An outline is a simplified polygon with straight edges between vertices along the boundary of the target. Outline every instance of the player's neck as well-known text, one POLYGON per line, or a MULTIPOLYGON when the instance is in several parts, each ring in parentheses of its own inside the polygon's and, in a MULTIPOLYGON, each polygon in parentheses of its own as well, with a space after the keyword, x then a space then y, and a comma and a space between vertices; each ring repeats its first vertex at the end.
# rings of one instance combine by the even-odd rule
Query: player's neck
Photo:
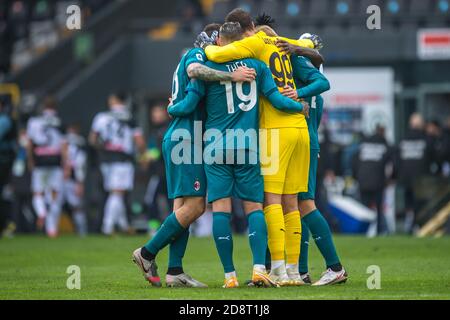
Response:
POLYGON ((42 112, 43 115, 56 115, 56 110, 50 109, 44 109, 42 112))
POLYGON ((246 31, 243 33, 244 37, 250 37, 256 34, 255 30, 248 30, 250 31, 246 31))

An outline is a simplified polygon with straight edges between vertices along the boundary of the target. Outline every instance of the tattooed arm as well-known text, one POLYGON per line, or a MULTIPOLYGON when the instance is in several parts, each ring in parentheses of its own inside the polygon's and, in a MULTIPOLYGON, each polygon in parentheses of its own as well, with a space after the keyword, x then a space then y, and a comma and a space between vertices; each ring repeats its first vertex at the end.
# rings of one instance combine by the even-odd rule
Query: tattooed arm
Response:
POLYGON ((225 72, 213 69, 199 63, 191 63, 187 69, 188 76, 192 79, 197 79, 205 81, 222 81, 245 82, 249 82, 254 80, 256 75, 255 70, 250 68, 244 67, 239 67, 236 71, 232 72, 225 72))

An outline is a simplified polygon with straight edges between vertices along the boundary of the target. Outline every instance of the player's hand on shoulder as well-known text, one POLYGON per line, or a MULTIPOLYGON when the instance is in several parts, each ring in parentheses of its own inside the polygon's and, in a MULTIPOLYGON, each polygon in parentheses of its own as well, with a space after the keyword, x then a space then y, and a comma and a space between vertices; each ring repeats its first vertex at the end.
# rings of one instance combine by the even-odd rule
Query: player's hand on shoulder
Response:
POLYGON ((298 98, 298 94, 296 90, 291 87, 287 85, 285 87, 284 85, 283 91, 281 93, 285 96, 291 99, 297 100, 298 98))
POLYGON ((297 46, 290 43, 282 39, 277 39, 276 45, 283 53, 290 54, 296 54, 298 48, 297 47, 297 46))
POLYGON ((256 78, 256 73, 255 69, 242 66, 235 70, 232 74, 232 81, 235 82, 250 82, 255 80, 256 78))

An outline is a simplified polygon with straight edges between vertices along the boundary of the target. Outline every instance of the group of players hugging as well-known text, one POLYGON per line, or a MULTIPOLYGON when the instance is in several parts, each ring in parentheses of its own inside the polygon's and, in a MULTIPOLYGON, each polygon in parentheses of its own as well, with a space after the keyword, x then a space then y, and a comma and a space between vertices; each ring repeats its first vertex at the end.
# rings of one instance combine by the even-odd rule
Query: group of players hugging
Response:
POLYGON ((277 35, 271 17, 263 14, 254 21, 246 11, 238 8, 227 14, 224 24, 208 24, 197 38, 193 47, 183 55, 174 74, 171 97, 168 112, 173 118, 163 140, 163 153, 165 162, 169 197, 174 200, 173 212, 167 217, 158 231, 146 244, 133 252, 132 258, 148 282, 154 286, 162 286, 157 270, 156 257, 163 247, 170 246, 166 285, 170 287, 208 287, 184 272, 182 263, 189 237, 189 227, 205 210, 205 197, 212 206, 213 222, 212 230, 215 243, 225 273, 224 288, 234 288, 239 286, 233 259, 233 241, 231 227, 231 197, 241 198, 248 223, 248 237, 253 259, 252 279, 246 282, 248 286, 268 287, 312 285, 319 286, 346 282, 348 276, 337 254, 328 223, 316 207, 314 201, 319 145, 317 131, 322 115, 323 101, 320 95, 331 87, 321 71, 323 59, 318 52, 322 46, 322 40, 316 35, 305 33, 297 41, 277 35), (308 251, 310 232, 325 261, 326 270, 317 281, 313 282, 308 271, 308 251), (195 138, 199 131, 203 138, 195 138))

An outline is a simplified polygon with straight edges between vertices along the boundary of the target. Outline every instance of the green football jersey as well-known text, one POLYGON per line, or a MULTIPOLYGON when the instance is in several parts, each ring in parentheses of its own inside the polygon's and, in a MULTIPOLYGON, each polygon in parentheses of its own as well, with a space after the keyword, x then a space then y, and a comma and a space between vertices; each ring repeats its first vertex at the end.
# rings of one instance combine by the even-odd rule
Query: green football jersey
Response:
MULTIPOLYGON (((205 103, 205 107, 207 115, 205 127, 206 130, 214 129, 222 134, 223 149, 243 149, 258 150, 259 108, 259 93, 268 96, 275 91, 278 90, 268 67, 261 61, 254 59, 244 59, 228 62, 223 64, 219 64, 208 61, 206 65, 214 69, 227 72, 234 72, 238 67, 244 66, 255 69, 257 75, 255 80, 251 82, 237 83, 229 81, 215 82, 208 82, 193 80, 187 90, 193 90, 201 97, 206 96, 205 103)), ((216 142, 206 139, 205 145, 216 142)))
MULTIPOLYGON (((190 79, 187 73, 188 66, 192 63, 197 63, 206 64, 207 59, 203 49, 199 48, 192 48, 183 55, 174 73, 172 85, 172 104, 175 104, 184 99, 187 93, 187 88, 190 82, 190 79)), ((205 115, 204 108, 198 107, 190 114, 184 117, 174 117, 169 125, 164 138, 170 137, 173 131, 177 129, 185 129, 190 133, 192 138, 194 135, 194 121, 204 121, 205 115)))
MULTIPOLYGON (((310 92, 324 92, 323 88, 329 88, 329 84, 327 79, 323 75, 310 61, 310 60, 304 57, 291 55, 291 61, 293 70, 293 74, 296 85, 300 92, 304 87, 309 85, 310 92), (313 81, 316 83, 308 85, 313 81)), ((323 98, 319 95, 308 95, 303 98, 310 104, 309 117, 307 119, 309 135, 310 135, 310 149, 319 149, 318 128, 319 127, 323 109, 323 98)))

